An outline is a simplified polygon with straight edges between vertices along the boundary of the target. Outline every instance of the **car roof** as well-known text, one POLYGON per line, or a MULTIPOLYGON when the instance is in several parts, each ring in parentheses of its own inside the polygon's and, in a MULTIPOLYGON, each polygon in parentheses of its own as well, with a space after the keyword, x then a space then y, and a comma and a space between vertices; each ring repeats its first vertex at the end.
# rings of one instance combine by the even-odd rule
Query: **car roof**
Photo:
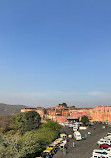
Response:
POLYGON ((65 144, 66 143, 62 143, 61 145, 60 143, 60 146, 64 146, 65 144))
POLYGON ((103 150, 98 149, 94 149, 93 152, 97 152, 95 151, 99 152, 103 152, 107 150, 103 149, 103 150))
POLYGON ((54 148, 49 147, 48 146, 46 150, 52 150, 54 148))
POLYGON ((46 150, 43 151, 43 153, 47 153, 45 152, 49 153, 51 150, 46 149, 46 150))
POLYGON ((57 146, 55 145, 57 144, 53 143, 48 146, 57 146))

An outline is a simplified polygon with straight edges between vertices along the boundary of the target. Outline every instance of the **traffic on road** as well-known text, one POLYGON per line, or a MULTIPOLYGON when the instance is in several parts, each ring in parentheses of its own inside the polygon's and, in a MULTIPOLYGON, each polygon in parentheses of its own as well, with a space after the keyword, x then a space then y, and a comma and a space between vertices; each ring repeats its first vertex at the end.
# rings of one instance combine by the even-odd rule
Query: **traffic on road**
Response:
POLYGON ((111 137, 110 128, 106 125, 100 124, 96 122, 91 125, 84 127, 81 123, 77 122, 78 123, 69 123, 71 124, 65 123, 61 123, 62 126, 64 126, 64 130, 62 130, 60 134, 58 139, 54 140, 54 142, 47 147, 46 150, 43 151, 40 158, 81 158, 111 158, 111 137))

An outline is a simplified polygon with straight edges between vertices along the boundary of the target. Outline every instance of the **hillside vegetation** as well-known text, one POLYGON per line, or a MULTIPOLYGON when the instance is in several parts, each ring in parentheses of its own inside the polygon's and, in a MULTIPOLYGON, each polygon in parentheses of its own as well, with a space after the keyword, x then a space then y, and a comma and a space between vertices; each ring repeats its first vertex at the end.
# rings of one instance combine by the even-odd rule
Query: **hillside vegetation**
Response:
POLYGON ((19 113, 21 110, 21 108, 25 108, 27 106, 21 105, 12 105, 0 103, 0 114, 11 115, 19 113))
POLYGON ((35 157, 40 155, 40 154, 46 147, 47 146, 58 137, 59 131, 63 127, 56 122, 51 121, 53 120, 47 120, 47 122, 45 123, 41 123, 41 119, 40 114, 34 111, 28 111, 30 112, 19 113, 13 116, 8 116, 2 115, 0 116, 0 120, 2 120, 0 123, 0 154, 1 158, 35 158, 35 157))

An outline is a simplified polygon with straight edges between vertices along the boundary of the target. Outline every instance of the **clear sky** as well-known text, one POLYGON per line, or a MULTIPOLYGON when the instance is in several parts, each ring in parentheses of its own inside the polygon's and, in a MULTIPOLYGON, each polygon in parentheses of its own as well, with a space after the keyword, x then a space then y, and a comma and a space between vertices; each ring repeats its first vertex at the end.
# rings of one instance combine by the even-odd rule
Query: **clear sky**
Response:
POLYGON ((96 106, 98 104, 111 105, 111 0, 38 0, 1 0, 0 3, 0 102, 12 104, 22 104, 32 106, 54 106, 65 101, 68 105, 75 105, 78 107, 96 106))

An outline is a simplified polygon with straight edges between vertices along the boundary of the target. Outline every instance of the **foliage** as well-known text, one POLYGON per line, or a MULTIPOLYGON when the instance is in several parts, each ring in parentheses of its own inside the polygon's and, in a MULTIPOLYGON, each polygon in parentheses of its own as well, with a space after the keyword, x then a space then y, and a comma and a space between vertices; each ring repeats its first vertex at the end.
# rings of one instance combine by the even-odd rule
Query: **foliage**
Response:
POLYGON ((69 107, 72 109, 73 109, 77 106, 72 105, 74 106, 69 107))
POLYGON ((10 125, 10 130, 4 133, 1 132, 0 135, 0 154, 1 158, 34 158, 40 154, 54 139, 58 137, 58 133, 62 126, 58 124, 58 123, 51 120, 46 120, 48 121, 40 126, 40 115, 37 113, 33 111, 30 112, 22 113, 20 113, 17 115, 10 118, 9 127, 10 125), (23 135, 21 135, 21 131, 24 132, 23 135), (24 127, 25 131, 25 133, 23 130, 24 127), (17 130, 18 129, 20 130, 17 130))
POLYGON ((20 153, 22 157, 28 157, 26 158, 30 157, 34 157, 38 154, 36 153, 40 153, 41 149, 41 147, 39 143, 37 137, 38 139, 37 133, 34 131, 28 131, 30 132, 26 132, 22 137, 21 135, 21 148, 20 153))
POLYGON ((88 116, 85 115, 81 117, 81 121, 85 126, 88 122, 89 124, 89 121, 88 116))
POLYGON ((28 111, 30 112, 26 112, 17 114, 17 116, 15 118, 15 122, 16 128, 20 130, 21 134, 23 134, 27 131, 35 130, 38 129, 41 123, 41 119, 39 114, 37 112, 33 111, 28 111))
POLYGON ((26 106, 20 105, 12 105, 0 103, 0 114, 9 115, 16 114, 20 112, 21 110, 21 108, 26 108, 26 106))
POLYGON ((66 103, 61 103, 63 104, 58 104, 63 106, 65 107, 68 107, 66 103))
POLYGON ((59 122, 55 122, 51 120, 47 120, 47 122, 43 124, 42 123, 42 128, 48 128, 53 131, 58 131, 63 127, 59 124, 57 123, 59 122))
POLYGON ((20 157, 19 148, 19 146, 20 142, 19 144, 20 138, 20 136, 18 135, 12 135, 14 136, 10 135, 5 135, 2 137, 2 141, 0 145, 0 152, 1 158, 5 158, 3 157, 8 158, 16 158, 20 157))
POLYGON ((5 132, 9 130, 10 130, 10 126, 11 118, 10 120, 11 117, 10 116, 0 115, 0 127, 1 131, 5 132))
POLYGON ((37 130, 26 131, 24 135, 19 135, 19 133, 13 134, 13 130, 7 133, 7 135, 1 135, 0 139, 1 141, 0 150, 1 158, 24 158, 22 157, 30 158, 34 158, 40 154, 46 147, 48 145, 56 138, 58 137, 58 133, 57 131, 61 128, 57 125, 58 123, 51 121, 49 121, 43 125, 44 126, 40 128, 36 131, 37 130), (55 128, 54 129, 54 124, 57 127, 55 128), (48 127, 44 125, 47 124, 48 126, 48 127), (51 126, 52 124, 52 128, 51 126), (2 140, 1 138, 2 136, 2 140))

